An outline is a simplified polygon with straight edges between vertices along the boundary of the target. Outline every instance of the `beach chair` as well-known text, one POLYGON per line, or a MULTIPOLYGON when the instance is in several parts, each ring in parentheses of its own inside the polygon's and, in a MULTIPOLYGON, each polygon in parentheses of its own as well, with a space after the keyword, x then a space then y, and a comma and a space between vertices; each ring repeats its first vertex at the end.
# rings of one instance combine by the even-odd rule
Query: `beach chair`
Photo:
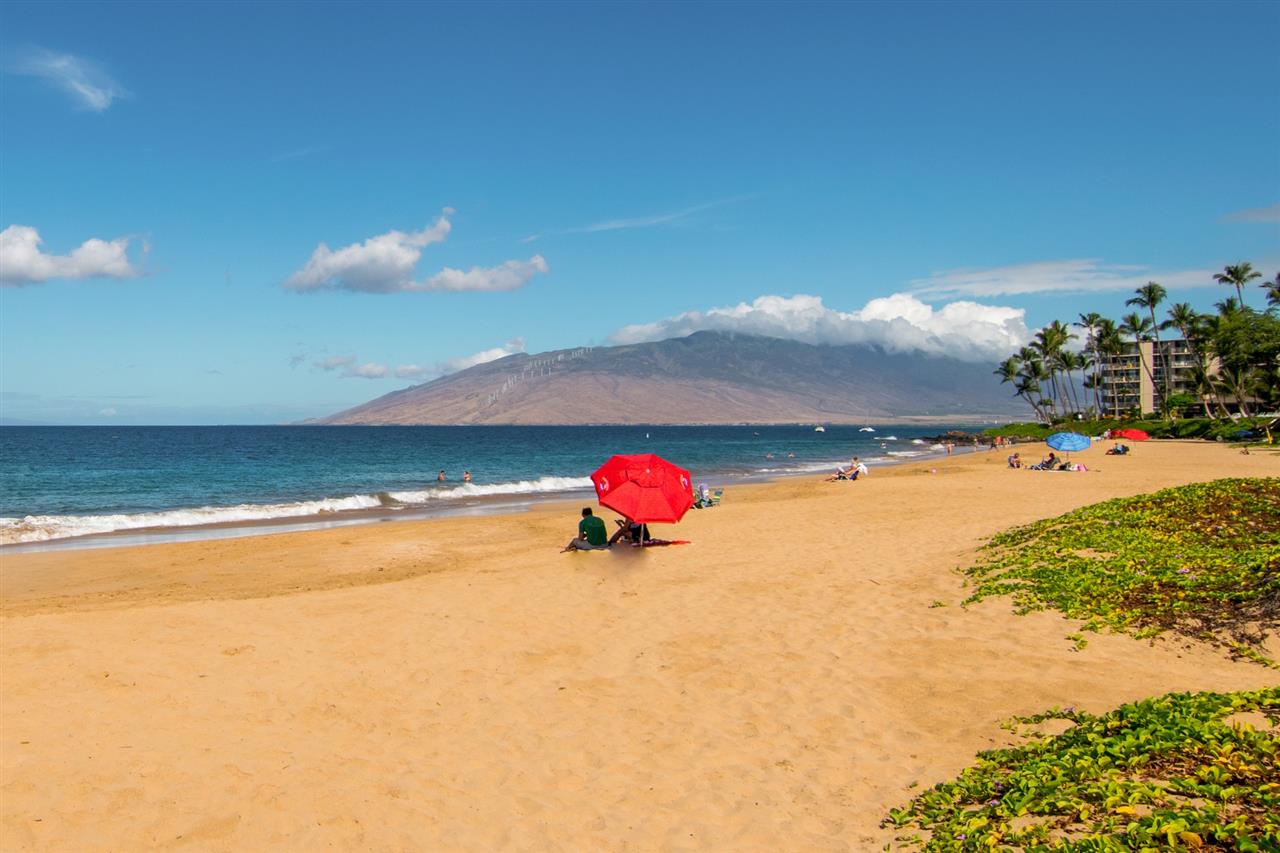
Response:
POLYGON ((699 485, 695 495, 695 499, 693 504, 694 508, 708 508, 719 504, 723 493, 723 489, 711 490, 706 483, 699 485))

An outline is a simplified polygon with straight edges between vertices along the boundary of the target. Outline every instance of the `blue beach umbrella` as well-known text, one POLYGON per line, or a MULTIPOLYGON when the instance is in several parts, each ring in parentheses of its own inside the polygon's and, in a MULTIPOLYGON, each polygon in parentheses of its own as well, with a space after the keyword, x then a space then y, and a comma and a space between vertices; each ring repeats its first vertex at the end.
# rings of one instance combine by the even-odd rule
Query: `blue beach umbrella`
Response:
POLYGON ((1081 434, 1070 432, 1058 432, 1049 436, 1046 442, 1050 448, 1064 452, 1082 451, 1091 447, 1091 439, 1081 434))

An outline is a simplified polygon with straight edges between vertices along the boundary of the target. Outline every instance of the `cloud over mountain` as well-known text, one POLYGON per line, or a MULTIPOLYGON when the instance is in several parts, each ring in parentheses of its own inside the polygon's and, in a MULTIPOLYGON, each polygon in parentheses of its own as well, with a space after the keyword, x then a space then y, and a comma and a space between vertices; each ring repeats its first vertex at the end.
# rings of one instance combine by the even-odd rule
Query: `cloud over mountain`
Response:
POLYGON ((954 302, 936 309, 911 295, 901 293, 871 300, 860 311, 842 312, 826 307, 820 297, 808 295, 784 296, 768 295, 735 306, 683 313, 654 323, 625 326, 608 339, 615 344, 646 342, 682 336, 701 330, 726 331, 789 339, 815 344, 871 344, 892 352, 921 352, 979 362, 1001 356, 1030 340, 1031 333, 1025 323, 1024 309, 983 305, 971 302, 954 302))
MULTIPOLYGON (((390 378, 417 380, 431 379, 457 372, 467 368, 525 351, 525 338, 514 338, 500 346, 438 362, 427 367, 414 364, 402 364, 393 368, 376 362, 359 363, 358 358, 353 354, 334 356, 316 360, 312 365, 321 371, 338 373, 343 378, 379 379, 390 378)), ((295 364, 296 355, 291 361, 291 366, 295 364)))

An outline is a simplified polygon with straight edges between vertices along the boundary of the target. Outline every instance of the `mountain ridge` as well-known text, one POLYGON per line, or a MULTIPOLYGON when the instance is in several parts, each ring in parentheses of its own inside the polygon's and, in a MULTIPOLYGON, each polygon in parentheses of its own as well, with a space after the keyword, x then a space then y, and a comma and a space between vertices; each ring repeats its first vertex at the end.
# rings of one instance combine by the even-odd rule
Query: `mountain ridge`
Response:
POLYGON ((698 424, 837 423, 959 420, 1013 414, 1016 403, 992 377, 989 366, 918 353, 891 353, 866 345, 814 345, 786 339, 702 330, 681 338, 608 347, 582 347, 537 354, 518 353, 397 391, 309 423, 332 424, 606 424, 675 423, 698 424))

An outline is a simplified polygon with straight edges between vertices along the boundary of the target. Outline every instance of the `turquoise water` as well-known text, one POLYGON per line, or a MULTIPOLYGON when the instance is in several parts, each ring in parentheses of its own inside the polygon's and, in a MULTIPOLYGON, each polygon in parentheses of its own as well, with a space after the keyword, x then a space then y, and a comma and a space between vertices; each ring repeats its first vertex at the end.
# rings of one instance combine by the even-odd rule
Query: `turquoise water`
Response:
POLYGON ((831 426, 819 434, 812 426, 436 427, 204 426, 198 427, 2 427, 0 436, 0 544, 43 542, 130 530, 166 530, 221 525, 469 511, 591 491, 588 475, 612 453, 655 452, 691 470, 695 481, 720 485, 749 479, 828 470, 857 454, 875 465, 929 453, 922 436, 938 434, 949 427, 878 426, 870 433, 851 426, 831 426), (463 470, 471 471, 472 483, 462 483, 463 470), (441 469, 448 480, 436 482, 441 469))

